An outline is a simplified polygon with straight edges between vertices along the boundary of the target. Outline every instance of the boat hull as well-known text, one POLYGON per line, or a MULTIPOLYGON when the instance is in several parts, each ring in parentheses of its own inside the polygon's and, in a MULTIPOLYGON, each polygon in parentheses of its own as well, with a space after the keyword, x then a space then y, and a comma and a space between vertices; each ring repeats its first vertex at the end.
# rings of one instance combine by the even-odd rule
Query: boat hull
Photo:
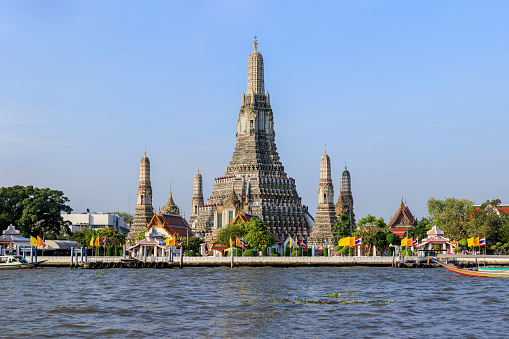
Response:
POLYGON ((487 270, 483 269, 475 270, 458 268, 454 266, 449 265, 442 262, 439 260, 435 259, 433 260, 443 267, 452 272, 463 275, 479 277, 502 277, 509 278, 509 271, 505 269, 498 270, 496 269, 489 269, 487 270))
POLYGON ((18 265, 20 264, 15 264, 11 265, 0 265, 0 269, 26 269, 33 268, 36 266, 33 264, 24 264, 18 265))

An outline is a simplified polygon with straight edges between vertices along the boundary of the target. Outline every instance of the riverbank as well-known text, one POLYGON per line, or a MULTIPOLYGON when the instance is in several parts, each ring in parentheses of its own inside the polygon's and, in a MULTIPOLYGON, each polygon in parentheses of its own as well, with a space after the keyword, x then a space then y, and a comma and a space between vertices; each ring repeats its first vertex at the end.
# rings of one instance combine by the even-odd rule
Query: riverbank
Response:
MULTIPOLYGON (((265 266, 284 267, 329 266, 363 266, 386 267, 394 266, 403 258, 395 257, 371 257, 367 256, 345 257, 337 256, 339 257, 234 257, 234 266, 247 266, 256 267, 265 266)), ((485 265, 509 265, 509 256, 489 255, 439 255, 438 258, 449 260, 455 260, 461 263, 467 263, 485 265)), ((182 267, 201 267, 208 266, 212 267, 223 266, 231 266, 231 257, 183 257, 182 267)), ((38 261, 46 260, 40 267, 70 267, 70 257, 59 257, 46 256, 42 257, 38 257, 38 261)), ((90 257, 86 258, 86 262, 119 263, 124 259, 121 255, 117 257, 90 257)), ((147 258, 147 262, 168 262, 169 257, 147 258)), ((174 261, 174 267, 180 267, 180 258, 175 256, 174 261)), ((407 257, 405 259, 414 261, 419 257, 407 257)), ((422 261, 426 262, 426 258, 419 258, 422 261)))

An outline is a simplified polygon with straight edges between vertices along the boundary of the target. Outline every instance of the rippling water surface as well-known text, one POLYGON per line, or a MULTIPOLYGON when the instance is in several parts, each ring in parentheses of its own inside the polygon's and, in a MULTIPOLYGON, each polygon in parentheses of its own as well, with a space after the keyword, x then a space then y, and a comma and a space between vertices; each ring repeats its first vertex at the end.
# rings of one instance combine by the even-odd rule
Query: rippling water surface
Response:
POLYGON ((146 269, 124 269, 86 270, 62 268, 46 268, 31 270, 0 270, 0 283, 2 287, 0 327, 1 337, 135 337, 244 337, 248 338, 273 337, 337 337, 348 335, 359 337, 403 337, 407 338, 428 337, 507 337, 509 314, 508 278, 478 278, 453 275, 444 269, 405 269, 361 267, 249 268, 204 267, 168 270, 146 269), (377 300, 396 301, 390 302, 339 304, 348 300, 372 301, 377 300), (296 303, 299 299, 330 301, 337 303, 296 303), (326 298, 326 293, 341 293, 341 298, 326 298))

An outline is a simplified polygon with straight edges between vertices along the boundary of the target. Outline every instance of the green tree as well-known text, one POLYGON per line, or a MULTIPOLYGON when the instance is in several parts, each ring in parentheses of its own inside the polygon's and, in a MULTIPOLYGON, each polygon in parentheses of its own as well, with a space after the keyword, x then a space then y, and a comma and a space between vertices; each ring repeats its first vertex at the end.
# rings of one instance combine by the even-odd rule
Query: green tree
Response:
POLYGON ((362 237, 363 246, 368 253, 372 253, 371 252, 374 245, 378 250, 381 253, 386 250, 389 244, 387 240, 387 236, 390 232, 383 218, 376 218, 375 216, 369 215, 364 218, 360 219, 357 224, 358 228, 358 232, 354 232, 354 234, 357 233, 362 237))
POLYGON ((245 223, 245 228, 247 233, 244 238, 247 243, 253 248, 258 249, 274 245, 274 240, 272 236, 265 225, 260 219, 256 218, 252 218, 250 221, 245 223))
POLYGON ((15 225, 23 237, 38 236, 55 239, 67 239, 70 235, 69 223, 65 223, 60 213, 71 213, 72 209, 66 204, 70 201, 61 191, 44 188, 39 188, 31 186, 14 186, 0 188, 0 230, 4 230, 11 224, 15 225))
POLYGON ((198 252, 200 248, 200 246, 204 241, 203 239, 197 236, 195 236, 189 238, 189 245, 186 237, 182 238, 182 244, 186 249, 188 245, 190 247, 188 248, 192 251, 198 252))
POLYGON ((259 249, 271 246, 274 244, 273 238, 263 222, 257 218, 253 218, 247 222, 242 222, 228 226, 220 230, 218 234, 217 242, 223 244, 229 245, 230 237, 235 243, 236 237, 244 239, 250 248, 259 249))
POLYGON ((418 224, 414 226, 411 230, 412 235, 413 233, 413 238, 417 237, 422 240, 427 238, 427 231, 429 231, 432 227, 431 221, 427 218, 422 218, 418 223, 418 224))
POLYGON ((466 235, 466 230, 471 216, 474 211, 473 203, 466 199, 447 198, 444 200, 438 200, 432 197, 428 200, 427 204, 429 216, 434 223, 443 231, 445 236, 455 240, 459 239, 466 235))
POLYGON ((499 198, 494 200, 489 200, 484 203, 477 209, 473 211, 472 216, 466 228, 466 237, 481 237, 485 236, 490 243, 495 243, 499 241, 505 242, 509 242, 509 215, 496 209, 500 204, 499 198))
POLYGON ((350 234, 352 230, 352 226, 350 220, 347 215, 343 214, 338 214, 336 219, 335 224, 333 227, 333 231, 335 232, 337 240, 338 240, 349 235, 351 235, 350 234))

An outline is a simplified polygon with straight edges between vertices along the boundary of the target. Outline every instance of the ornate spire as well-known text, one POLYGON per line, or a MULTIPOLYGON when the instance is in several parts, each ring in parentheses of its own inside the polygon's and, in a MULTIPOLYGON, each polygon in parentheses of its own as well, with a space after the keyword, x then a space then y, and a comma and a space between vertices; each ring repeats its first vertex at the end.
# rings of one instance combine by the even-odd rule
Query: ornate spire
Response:
POLYGON ((347 165, 345 160, 345 170, 347 170, 347 165))
POLYGON ((254 50, 257 50, 258 48, 257 36, 255 34, 254 38, 254 42, 253 46, 254 50))
MULTIPOLYGON (((248 68, 247 95, 249 96, 253 94, 258 95, 264 95, 264 69, 263 58, 261 54, 257 49, 258 44, 255 36, 254 50, 251 53, 248 60, 248 68)), ((253 103, 256 98, 252 98, 253 103)))
POLYGON ((146 153, 146 148, 145 146, 144 156, 146 157, 147 151, 146 153))
POLYGON ((198 164, 197 173, 200 173, 199 166, 198 164))
POLYGON ((324 154, 328 154, 327 153, 326 143, 324 149, 324 154))
POLYGON ((170 192, 168 200, 164 207, 163 206, 162 212, 166 214, 173 214, 178 215, 180 214, 180 210, 173 200, 172 194, 171 181, 170 182, 170 192))

